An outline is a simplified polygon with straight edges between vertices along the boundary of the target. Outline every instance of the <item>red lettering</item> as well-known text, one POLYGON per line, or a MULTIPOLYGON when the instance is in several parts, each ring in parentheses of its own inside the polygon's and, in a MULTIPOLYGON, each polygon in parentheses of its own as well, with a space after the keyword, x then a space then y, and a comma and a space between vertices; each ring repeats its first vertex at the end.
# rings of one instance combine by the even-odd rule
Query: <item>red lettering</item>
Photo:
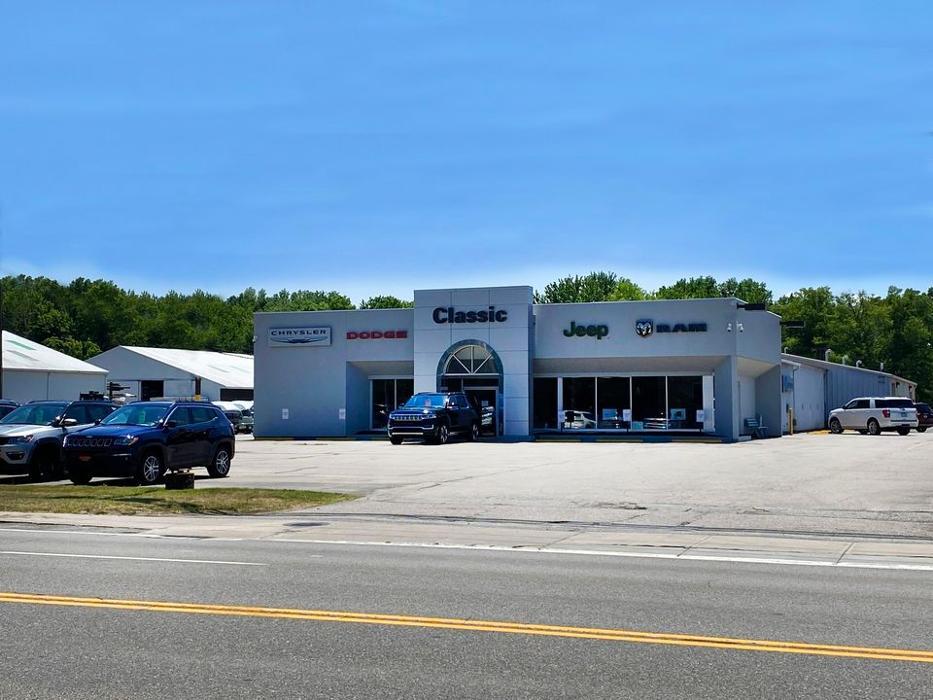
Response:
POLYGON ((396 331, 396 333, 395 337, 398 339, 404 339, 408 337, 407 332, 407 330, 398 330, 400 331, 396 331))
POLYGON ((380 331, 372 331, 370 335, 371 339, 379 339, 383 338, 383 333, 380 331))
POLYGON ((370 333, 365 331, 359 333, 359 338, 362 339, 370 339, 370 333))
POLYGON ((347 332, 346 336, 347 340, 354 340, 358 338, 358 334, 355 332, 347 332))
POLYGON ((395 331, 386 331, 383 335, 384 338, 389 339, 394 339, 396 336, 395 331))
POLYGON ((395 330, 381 331, 375 330, 373 331, 348 331, 346 334, 346 340, 395 339, 408 339, 408 330, 395 330))

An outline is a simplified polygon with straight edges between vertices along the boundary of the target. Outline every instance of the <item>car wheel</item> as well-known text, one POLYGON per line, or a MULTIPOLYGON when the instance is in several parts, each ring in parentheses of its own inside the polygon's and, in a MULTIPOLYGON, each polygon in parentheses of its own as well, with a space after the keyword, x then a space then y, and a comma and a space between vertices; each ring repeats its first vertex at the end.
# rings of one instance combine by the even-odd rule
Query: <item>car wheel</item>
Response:
POLYGON ((88 472, 84 470, 73 469, 69 471, 69 478, 74 485, 88 485, 93 477, 88 472))
POLYGON ((148 486, 156 484, 162 476, 164 471, 163 461, 161 456, 158 452, 154 452, 145 453, 136 473, 136 481, 139 485, 148 486))
POLYGON ((213 478, 223 478, 228 476, 231 464, 230 449, 225 445, 220 445, 215 452, 212 462, 207 468, 209 475, 213 478))
POLYGON ((480 435, 480 427, 478 422, 472 423, 468 438, 470 441, 474 441, 478 439, 480 435))
POLYGON ((897 431, 899 435, 905 436, 909 435, 910 431, 910 427, 898 427, 897 431))
POLYGON ((442 445, 447 443, 449 439, 450 435, 449 428, 444 422, 438 428, 436 442, 442 445))
POLYGON ((881 430, 880 425, 876 419, 873 418, 868 421, 867 428, 870 435, 876 436, 881 434, 881 430))
POLYGON ((396 445, 401 445, 403 441, 404 440, 400 437, 389 437, 391 444, 396 445))
POLYGON ((832 418, 829 425, 830 431, 834 434, 841 434, 843 431, 840 421, 836 418, 832 418))
POLYGON ((916 429, 918 433, 924 433, 927 429, 927 427, 925 426, 921 426, 916 429))
POLYGON ((34 456, 29 467, 29 478, 33 481, 41 481, 53 476, 55 471, 55 463, 51 451, 44 448, 39 448, 34 456))

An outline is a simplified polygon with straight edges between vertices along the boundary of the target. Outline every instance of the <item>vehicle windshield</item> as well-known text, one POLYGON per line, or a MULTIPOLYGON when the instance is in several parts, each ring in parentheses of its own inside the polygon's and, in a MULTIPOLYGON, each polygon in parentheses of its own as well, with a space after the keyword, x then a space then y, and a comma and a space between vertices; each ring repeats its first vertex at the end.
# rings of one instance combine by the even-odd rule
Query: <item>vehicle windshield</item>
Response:
POLYGON ((14 410, 0 420, 1 424, 40 425, 51 425, 55 419, 63 413, 68 406, 67 402, 56 403, 27 404, 14 410))
POLYGON ((916 408, 924 412, 931 412, 931 408, 929 404, 923 403, 916 403, 916 408))
POLYGON ((445 395, 438 393, 420 393, 412 396, 404 405, 405 408, 443 408, 445 404, 445 395))
POLYGON ((166 404, 147 404, 141 403, 125 406, 115 411, 101 421, 101 425, 153 426, 164 418, 170 406, 166 404))

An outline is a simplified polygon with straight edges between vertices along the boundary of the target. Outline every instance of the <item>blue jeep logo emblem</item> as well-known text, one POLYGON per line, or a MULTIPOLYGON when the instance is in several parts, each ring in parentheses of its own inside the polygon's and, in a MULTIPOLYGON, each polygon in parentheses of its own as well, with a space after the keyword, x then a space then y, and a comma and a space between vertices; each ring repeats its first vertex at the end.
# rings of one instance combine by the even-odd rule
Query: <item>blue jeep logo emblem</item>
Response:
POLYGON ((643 319, 641 320, 637 320, 635 324, 635 333, 641 337, 648 337, 653 333, 654 325, 652 320, 643 319))

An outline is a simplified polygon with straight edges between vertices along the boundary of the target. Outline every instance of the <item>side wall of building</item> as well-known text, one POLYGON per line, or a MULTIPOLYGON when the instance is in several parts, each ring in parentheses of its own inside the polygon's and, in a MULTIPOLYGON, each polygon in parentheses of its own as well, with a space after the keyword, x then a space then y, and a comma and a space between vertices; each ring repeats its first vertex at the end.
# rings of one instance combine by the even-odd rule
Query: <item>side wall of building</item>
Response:
POLYGON ((3 370, 3 398, 22 403, 33 400, 78 400, 82 393, 95 392, 103 393, 106 391, 107 375, 103 373, 48 372, 25 370, 3 370))

